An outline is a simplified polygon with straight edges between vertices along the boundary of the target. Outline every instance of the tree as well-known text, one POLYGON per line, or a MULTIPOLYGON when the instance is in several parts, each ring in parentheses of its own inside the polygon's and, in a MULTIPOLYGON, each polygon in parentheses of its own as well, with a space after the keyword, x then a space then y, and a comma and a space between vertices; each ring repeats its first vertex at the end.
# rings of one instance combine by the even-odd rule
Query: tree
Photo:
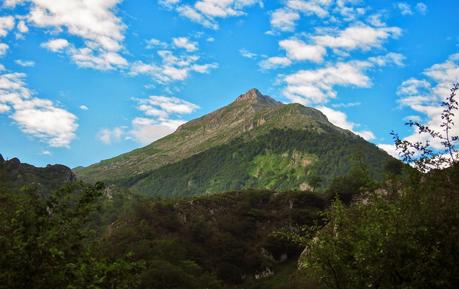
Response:
POLYGON ((88 225, 99 208, 104 186, 100 183, 93 186, 77 182, 68 185, 46 198, 33 191, 26 191, 21 194, 17 193, 0 192, 0 252, 0 268, 0 288, 34 288, 38 289, 53 288, 135 288, 137 282, 135 276, 142 264, 131 261, 127 258, 108 259, 98 254, 99 243, 95 237, 95 232, 88 225))
POLYGON ((311 187, 312 187, 312 191, 315 192, 318 187, 322 184, 323 180, 320 176, 314 175, 310 176, 309 175, 308 182, 311 187))
MULTIPOLYGON (((440 140, 441 147, 432 147, 428 141, 412 143, 407 140, 401 140, 397 134, 393 133, 397 148, 401 151, 401 155, 406 162, 414 165, 425 174, 421 177, 402 184, 400 193, 388 198, 382 194, 368 193, 366 202, 356 202, 346 206, 338 199, 325 214, 328 223, 318 231, 315 237, 309 242, 300 262, 301 266, 328 288, 345 289, 371 288, 392 289, 404 288, 431 289, 459 288, 459 222, 459 168, 456 145, 458 138, 450 134, 454 126, 453 115, 459 109, 454 96, 459 87, 457 83, 451 90, 451 95, 441 104, 444 108, 441 117, 441 132, 437 132, 427 126, 412 122, 407 124, 417 127, 419 134, 427 134, 433 139, 440 140)), ((396 175, 400 172, 399 166, 392 163, 386 167, 389 174, 396 175)))
POLYGON ((451 94, 440 104, 443 108, 441 115, 440 131, 426 125, 410 120, 405 124, 416 129, 421 140, 413 143, 408 140, 402 140, 397 133, 392 132, 396 148, 405 163, 413 164, 420 172, 426 172, 434 168, 439 169, 451 166, 459 161, 459 156, 457 148, 459 137, 452 134, 452 130, 455 124, 454 117, 458 109, 458 101, 455 99, 457 90, 459 90, 459 83, 455 83, 451 89, 451 94))

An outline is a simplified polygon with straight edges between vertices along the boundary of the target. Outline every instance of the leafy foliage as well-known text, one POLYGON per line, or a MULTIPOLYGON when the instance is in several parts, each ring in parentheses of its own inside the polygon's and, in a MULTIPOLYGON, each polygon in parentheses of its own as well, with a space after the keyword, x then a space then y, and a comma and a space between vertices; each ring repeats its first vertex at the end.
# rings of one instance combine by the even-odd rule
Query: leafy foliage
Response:
POLYGON ((117 288, 129 288, 137 282, 136 273, 141 267, 140 263, 132 262, 127 258, 107 259, 97 253, 99 244, 95 241, 94 233, 87 225, 92 218, 92 214, 97 210, 102 193, 103 186, 99 184, 91 186, 80 183, 74 183, 66 186, 47 198, 41 196, 32 191, 25 192, 21 194, 0 190, 0 249, 2 253, 0 257, 0 288, 117 288))
POLYGON ((443 288, 459 288, 459 168, 455 146, 458 138, 450 135, 450 130, 454 127, 453 116, 458 107, 454 96, 459 87, 456 83, 451 90, 451 96, 442 104, 444 109, 441 115, 442 132, 438 132, 425 125, 409 122, 408 125, 415 126, 420 134, 428 134, 433 140, 439 140, 444 149, 432 148, 429 141, 412 143, 407 140, 402 140, 394 133, 396 145, 405 161, 416 166, 424 174, 404 168, 393 161, 386 164, 386 186, 377 190, 371 190, 359 200, 347 207, 339 200, 335 201, 326 215, 328 222, 308 244, 300 262, 303 268, 328 288, 344 289, 351 288, 443 288), (401 177, 404 173, 407 177, 401 177))
POLYGON ((307 192, 295 192, 277 193, 269 191, 253 191, 233 192, 190 199, 166 200, 155 200, 142 198, 135 202, 132 211, 118 220, 112 227, 105 243, 106 254, 113 258, 117 258, 131 251, 134 259, 145 263, 145 269, 142 273, 140 288, 219 288, 223 285, 235 285, 252 280, 254 275, 276 265, 284 254, 287 260, 295 261, 301 252, 305 241, 291 242, 287 235, 296 236, 319 221, 320 211, 328 205, 327 200, 307 192))

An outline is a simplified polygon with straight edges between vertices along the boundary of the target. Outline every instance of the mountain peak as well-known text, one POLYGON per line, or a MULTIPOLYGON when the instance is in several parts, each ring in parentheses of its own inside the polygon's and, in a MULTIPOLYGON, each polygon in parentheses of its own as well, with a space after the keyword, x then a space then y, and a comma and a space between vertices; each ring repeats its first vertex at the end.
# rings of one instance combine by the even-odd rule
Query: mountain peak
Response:
POLYGON ((236 102, 245 101, 249 100, 250 101, 255 100, 259 98, 263 98, 263 96, 259 90, 255 88, 252 88, 245 93, 236 98, 236 102))
POLYGON ((235 103, 240 103, 244 102, 254 104, 254 103, 259 104, 261 104, 271 106, 275 106, 280 104, 280 103, 269 96, 263 95, 258 89, 254 88, 250 89, 250 90, 236 98, 235 103))

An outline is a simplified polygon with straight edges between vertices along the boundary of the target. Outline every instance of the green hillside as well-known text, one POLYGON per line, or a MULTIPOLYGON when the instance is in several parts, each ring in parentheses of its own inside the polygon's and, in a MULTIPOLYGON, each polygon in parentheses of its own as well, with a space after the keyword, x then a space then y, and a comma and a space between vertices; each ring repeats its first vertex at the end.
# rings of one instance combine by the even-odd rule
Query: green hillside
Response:
POLYGON ((10 191, 16 192, 26 188, 33 189, 38 192, 44 194, 55 191, 66 183, 71 182, 75 180, 75 176, 69 168, 63 165, 49 165, 46 167, 40 168, 25 163, 21 163, 19 159, 15 158, 9 160, 5 160, 0 153, 0 186, 6 187, 10 191))
POLYGON ((169 196, 176 195, 194 195, 249 188, 283 190, 303 190, 311 188, 310 179, 318 176, 322 178, 322 186, 326 186, 334 177, 346 174, 354 161, 358 159, 370 169, 370 175, 377 180, 382 178, 382 166, 389 157, 386 153, 351 132, 337 127, 330 123, 320 111, 297 104, 281 104, 255 90, 251 90, 236 99, 233 103, 214 112, 189 122, 178 128, 176 132, 145 147, 85 168, 74 169, 77 176, 86 181, 103 181, 109 184, 131 189, 135 192, 153 195, 169 196))

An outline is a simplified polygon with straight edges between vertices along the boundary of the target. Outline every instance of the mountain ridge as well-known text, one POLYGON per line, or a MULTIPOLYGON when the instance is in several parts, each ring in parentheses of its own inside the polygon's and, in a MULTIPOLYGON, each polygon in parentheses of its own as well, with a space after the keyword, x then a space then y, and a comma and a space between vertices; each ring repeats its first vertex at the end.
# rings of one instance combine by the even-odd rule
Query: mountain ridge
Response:
POLYGON ((23 163, 16 157, 6 161, 0 153, 0 183, 6 186, 9 190, 20 191, 25 186, 34 186, 39 193, 47 194, 56 190, 66 183, 75 181, 76 178, 71 169, 63 165, 58 164, 52 165, 48 165, 45 167, 36 167, 27 163, 23 163))
MULTIPOLYGON (((319 155, 323 157, 327 152, 304 146, 321 146, 320 142, 314 142, 322 138, 333 144, 329 149, 336 151, 343 150, 337 140, 350 145, 365 145, 367 151, 377 155, 382 159, 388 156, 373 145, 367 146, 365 141, 351 132, 335 126, 329 122, 326 116, 317 109, 306 107, 300 104, 284 104, 264 95, 256 89, 252 89, 240 95, 230 104, 210 113, 185 123, 173 133, 144 147, 98 163, 85 168, 79 168, 74 170, 78 177, 90 182, 99 181, 130 187, 139 187, 133 184, 143 178, 142 193, 152 189, 151 184, 158 184, 158 180, 152 180, 152 176, 162 179, 161 171, 169 173, 168 168, 174 167, 179 172, 184 167, 199 171, 204 168, 195 165, 190 160, 203 163, 205 167, 216 172, 216 176, 205 172, 191 177, 190 172, 183 172, 185 175, 176 177, 183 182, 193 184, 198 178, 201 185, 180 186, 169 189, 179 194, 179 188, 186 188, 188 194, 194 194, 193 189, 198 194, 205 192, 218 192, 222 190, 249 188, 254 187, 260 189, 304 189, 309 188, 306 180, 313 172, 313 168, 318 167, 319 155), (288 169, 296 174, 296 180, 289 180, 290 186, 281 181, 276 185, 276 180, 271 181, 263 180, 260 184, 256 180, 261 174, 263 178, 271 178, 273 174, 280 178, 284 178, 273 169, 269 172, 257 166, 277 166, 276 161, 287 166, 277 168, 280 172, 288 169), (282 152, 271 146, 271 139, 283 135, 282 131, 290 131, 285 142, 290 143, 292 147, 286 146, 282 152), (212 163, 220 163, 245 171, 245 175, 237 176, 227 172, 222 172, 220 167, 212 168, 212 163), (247 164, 246 169, 228 158, 225 154, 237 154, 249 147, 253 150, 238 161, 247 164), (219 181, 223 178, 230 183, 229 176, 237 179, 233 185, 224 184, 219 181), (206 178, 215 178, 216 186, 211 185, 206 178), (258 148, 251 145, 263 139, 265 143, 258 144, 258 148), (215 159, 211 160, 205 154, 212 154, 215 159), (180 179, 186 175, 189 176, 190 180, 180 179), (308 167, 299 163, 314 164, 308 167), (274 155, 267 150, 275 151, 274 155), (305 139, 311 137, 314 141, 305 139), (220 160, 227 159, 226 163, 220 160), (217 172, 224 174, 219 176, 217 172)), ((347 166, 348 160, 340 160, 344 158, 350 159, 349 153, 357 154, 356 150, 346 149, 345 155, 336 157, 347 166)), ((335 177, 345 171, 340 169, 325 178, 335 177)), ((162 194, 167 194, 168 187, 163 185, 162 194)), ((176 186, 171 181, 170 186, 176 186)), ((283 172, 289 176, 288 171, 283 172)))

